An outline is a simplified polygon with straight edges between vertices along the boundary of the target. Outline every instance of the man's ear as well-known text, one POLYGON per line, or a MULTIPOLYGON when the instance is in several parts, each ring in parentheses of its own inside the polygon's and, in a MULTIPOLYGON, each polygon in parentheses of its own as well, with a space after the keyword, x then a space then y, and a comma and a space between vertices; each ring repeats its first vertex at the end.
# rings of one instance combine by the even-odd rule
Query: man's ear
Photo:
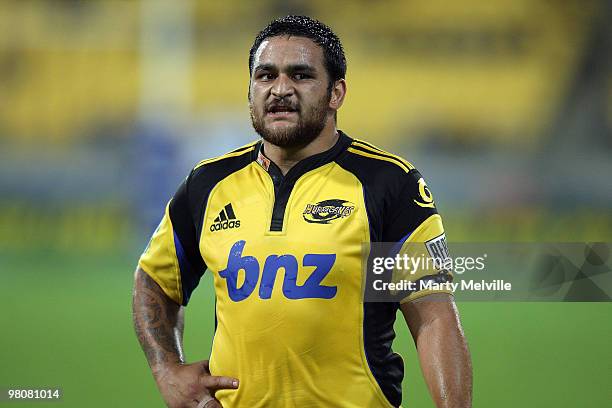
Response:
POLYGON ((331 91, 331 95, 329 105, 330 109, 337 110, 342 106, 346 93, 346 83, 344 79, 340 79, 335 82, 331 91))

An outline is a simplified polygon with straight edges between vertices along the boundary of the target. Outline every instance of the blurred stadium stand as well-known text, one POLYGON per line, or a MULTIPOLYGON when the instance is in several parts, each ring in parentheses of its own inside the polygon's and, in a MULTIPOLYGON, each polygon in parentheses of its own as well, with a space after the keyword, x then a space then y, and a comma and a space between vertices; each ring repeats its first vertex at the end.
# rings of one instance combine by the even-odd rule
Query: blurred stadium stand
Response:
POLYGON ((612 236, 612 68, 612 6, 606 0, 388 1, 222 1, 11 1, 0 2, 0 249, 35 245, 107 250, 117 245, 140 245, 154 227, 167 198, 194 163, 257 138, 250 126, 246 96, 248 87, 248 51, 257 31, 270 19, 289 13, 309 14, 331 25, 343 39, 348 61, 348 98, 339 115, 339 127, 348 133, 404 155, 425 173, 445 217, 450 240, 610 240, 612 236))

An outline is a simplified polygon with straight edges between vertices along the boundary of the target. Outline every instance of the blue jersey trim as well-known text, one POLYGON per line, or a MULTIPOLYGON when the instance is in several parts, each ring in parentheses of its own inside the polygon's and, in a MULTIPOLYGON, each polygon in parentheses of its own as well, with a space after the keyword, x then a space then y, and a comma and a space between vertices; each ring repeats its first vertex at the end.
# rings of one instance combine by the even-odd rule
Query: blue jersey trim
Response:
POLYGON ((180 272, 182 296, 183 299, 182 304, 187 305, 193 288, 199 283, 199 276, 196 276, 185 252, 177 233, 173 230, 174 241, 180 272), (188 291, 187 288, 191 288, 188 291))

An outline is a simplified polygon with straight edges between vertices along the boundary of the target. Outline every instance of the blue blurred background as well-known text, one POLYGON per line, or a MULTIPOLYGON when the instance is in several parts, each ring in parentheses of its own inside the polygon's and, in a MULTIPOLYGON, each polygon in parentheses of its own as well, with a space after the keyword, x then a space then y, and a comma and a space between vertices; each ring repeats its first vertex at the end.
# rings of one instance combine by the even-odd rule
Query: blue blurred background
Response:
MULTIPOLYGON (((65 388, 65 404, 73 406, 151 406, 161 404, 129 324, 131 273, 172 192, 195 163, 256 139, 248 114, 248 52, 255 35, 270 19, 291 13, 311 15, 331 26, 343 40, 348 62, 346 102, 339 113, 339 129, 406 157, 424 174, 433 191, 451 242, 564 241, 612 241, 612 5, 606 0, 485 0, 279 1, 75 1, 2 0, 0 6, 0 298, 2 332, 0 385, 45 386, 56 384, 65 388)), ((463 316, 475 359, 475 406, 597 406, 579 404, 570 387, 578 385, 595 401, 609 401, 610 368, 601 361, 610 361, 610 303, 597 305, 464 305, 463 316), (544 392, 533 385, 541 373, 551 379, 544 392), (509 390, 508 377, 522 378, 525 368, 532 373, 509 390), (522 401, 516 393, 533 397, 534 405, 522 401), (504 353, 499 351, 499 341, 510 344, 504 353)), ((190 359, 207 357, 213 323, 210 283, 207 276, 189 314, 185 343, 190 359)), ((405 406, 430 405, 415 359, 409 356, 405 406)), ((404 326, 400 326, 400 352, 415 355, 404 326)))

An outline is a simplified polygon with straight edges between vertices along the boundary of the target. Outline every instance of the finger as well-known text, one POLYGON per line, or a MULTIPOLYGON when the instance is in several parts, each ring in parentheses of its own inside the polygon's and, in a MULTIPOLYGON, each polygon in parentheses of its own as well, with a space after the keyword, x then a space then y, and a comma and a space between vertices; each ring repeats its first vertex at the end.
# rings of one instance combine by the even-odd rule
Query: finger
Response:
POLYGON ((195 363, 193 364, 195 365, 199 368, 201 376, 202 375, 210 375, 209 360, 202 360, 195 363))
POLYGON ((213 397, 209 395, 207 395, 203 397, 203 399, 197 404, 196 408, 222 408, 222 407, 219 401, 213 397))
POLYGON ((210 390, 229 389, 235 389, 239 387, 239 382, 237 379, 229 377, 204 375, 205 376, 201 376, 201 382, 203 386, 210 390))
POLYGON ((209 360, 201 360, 200 363, 204 371, 209 373, 209 360))
POLYGON ((202 407, 204 408, 223 408, 221 404, 217 401, 219 400, 213 399, 215 400, 210 400, 207 404, 202 407))

